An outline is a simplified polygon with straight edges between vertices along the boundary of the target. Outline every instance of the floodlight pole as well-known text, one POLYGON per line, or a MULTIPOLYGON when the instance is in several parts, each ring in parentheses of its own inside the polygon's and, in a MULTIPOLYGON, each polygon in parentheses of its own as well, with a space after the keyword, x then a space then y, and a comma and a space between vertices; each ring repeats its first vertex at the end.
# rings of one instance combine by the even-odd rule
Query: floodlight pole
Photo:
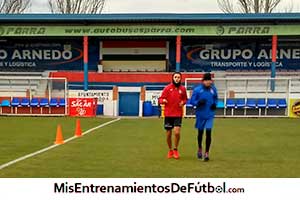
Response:
POLYGON ((84 91, 87 91, 88 89, 88 36, 84 36, 83 39, 83 55, 84 67, 83 65, 84 71, 84 91))
POLYGON ((271 72, 271 91, 274 92, 275 90, 275 82, 274 78, 276 77, 276 64, 277 48, 278 44, 277 35, 273 35, 272 38, 272 55, 271 72))

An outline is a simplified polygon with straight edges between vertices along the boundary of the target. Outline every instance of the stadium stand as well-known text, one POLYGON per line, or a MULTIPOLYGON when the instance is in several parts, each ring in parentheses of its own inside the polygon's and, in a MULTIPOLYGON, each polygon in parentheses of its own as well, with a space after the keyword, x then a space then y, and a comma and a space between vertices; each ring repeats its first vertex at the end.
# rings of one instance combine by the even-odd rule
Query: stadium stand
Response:
MULTIPOLYGON (((145 89, 143 98, 138 101, 145 101, 146 94, 153 93, 157 96, 166 84, 170 83, 170 76, 171 72, 179 69, 184 72, 183 81, 187 78, 201 78, 201 72, 213 70, 214 77, 224 79, 215 82, 219 95, 218 109, 220 115, 225 115, 228 111, 229 115, 240 114, 246 115, 253 111, 260 115, 272 110, 286 110, 290 97, 299 97, 300 81, 276 80, 274 90, 270 90, 271 80, 261 80, 249 81, 253 78, 269 78, 271 70, 270 66, 271 58, 269 51, 272 44, 273 33, 269 32, 264 34, 241 30, 235 34, 223 36, 218 30, 224 26, 251 25, 254 31, 257 26, 267 26, 268 30, 275 24, 289 27, 291 22, 299 22, 299 14, 257 14, 253 15, 219 14, 142 14, 126 15, 128 14, 63 16, 57 15, 29 15, 1 16, 0 20, 6 24, 11 24, 21 28, 23 25, 38 26, 45 22, 46 26, 55 24, 60 20, 59 24, 66 24, 70 27, 79 25, 86 26, 98 24, 120 23, 127 29, 132 25, 146 25, 153 26, 183 24, 194 26, 211 25, 211 36, 198 30, 193 34, 182 32, 182 35, 151 33, 144 35, 130 33, 122 35, 81 35, 75 36, 69 33, 59 37, 53 37, 47 34, 37 38, 24 32, 28 39, 24 39, 21 35, 14 37, 5 37, 1 44, 5 57, 4 62, 10 62, 14 64, 16 60, 7 55, 14 53, 20 57, 20 63, 28 62, 36 64, 35 67, 13 67, 9 68, 3 64, 0 73, 0 102, 7 102, 2 107, 12 107, 21 112, 22 108, 30 107, 32 113, 36 108, 48 114, 53 109, 67 106, 67 99, 61 97, 66 96, 65 85, 60 82, 36 80, 45 77, 66 77, 68 81, 68 90, 72 90, 75 96, 81 93, 85 94, 83 68, 88 76, 88 90, 109 90, 113 97, 111 101, 118 101, 118 88, 140 90, 145 89), (249 66, 236 65, 250 62, 249 66), (49 72, 42 70, 59 70, 49 72), (48 54, 53 56, 50 60, 48 54), (266 55, 260 53, 264 51, 266 55)), ((298 64, 298 51, 299 41, 298 34, 291 29, 288 35, 279 33, 278 56, 281 65, 276 70, 276 77, 295 78, 300 78, 300 72, 298 64)), ((190 94, 197 83, 188 85, 188 89, 190 94)), ((111 110, 117 110, 118 106, 110 106, 111 110)), ((193 109, 189 103, 186 108, 193 109)))

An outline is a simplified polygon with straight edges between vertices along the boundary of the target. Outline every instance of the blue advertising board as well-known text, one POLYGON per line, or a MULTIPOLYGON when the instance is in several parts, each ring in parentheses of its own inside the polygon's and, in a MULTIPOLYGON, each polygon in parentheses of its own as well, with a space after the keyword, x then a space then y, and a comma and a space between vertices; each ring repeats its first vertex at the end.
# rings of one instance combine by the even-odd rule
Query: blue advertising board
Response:
MULTIPOLYGON (((22 70, 36 70, 40 71, 45 70, 83 70, 83 45, 82 40, 78 39, 66 40, 60 39, 38 40, 34 39, 30 40, 22 40, 10 39, 8 40, 0 40, 0 69, 4 70, 8 70, 10 69, 15 71, 22 70)), ((89 47, 89 70, 96 70, 99 57, 99 45, 89 47)))
MULTIPOLYGON (((181 69, 188 71, 206 71, 229 70, 269 70, 271 67, 271 41, 254 41, 249 39, 244 41, 235 41, 231 40, 227 41, 219 41, 215 42, 211 41, 204 43, 200 41, 193 40, 184 41, 182 45, 181 56, 181 69)), ((300 42, 279 42, 278 45, 276 69, 300 69, 300 42)), ((170 61, 173 69, 175 65, 175 60, 172 58, 176 56, 174 51, 170 51, 170 61)))

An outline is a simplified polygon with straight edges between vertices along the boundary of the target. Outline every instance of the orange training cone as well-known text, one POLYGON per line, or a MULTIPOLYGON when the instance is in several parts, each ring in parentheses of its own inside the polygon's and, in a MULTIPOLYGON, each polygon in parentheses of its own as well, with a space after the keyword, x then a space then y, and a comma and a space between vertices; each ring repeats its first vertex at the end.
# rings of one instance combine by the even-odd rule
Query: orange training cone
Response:
POLYGON ((80 119, 77 119, 76 122, 75 136, 77 137, 81 137, 82 136, 82 132, 80 124, 80 119))
POLYGON ((56 141, 53 143, 58 144, 64 144, 64 139, 63 138, 61 125, 59 125, 57 126, 56 141))

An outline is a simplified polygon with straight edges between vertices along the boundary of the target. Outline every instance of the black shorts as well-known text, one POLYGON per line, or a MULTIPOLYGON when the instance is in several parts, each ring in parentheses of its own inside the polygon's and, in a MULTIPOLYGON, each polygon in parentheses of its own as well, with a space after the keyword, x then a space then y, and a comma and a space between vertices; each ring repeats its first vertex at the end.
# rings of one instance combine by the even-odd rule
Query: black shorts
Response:
POLYGON ((182 117, 165 117, 164 120, 164 127, 166 130, 170 130, 174 128, 176 126, 181 127, 182 121, 182 117))

